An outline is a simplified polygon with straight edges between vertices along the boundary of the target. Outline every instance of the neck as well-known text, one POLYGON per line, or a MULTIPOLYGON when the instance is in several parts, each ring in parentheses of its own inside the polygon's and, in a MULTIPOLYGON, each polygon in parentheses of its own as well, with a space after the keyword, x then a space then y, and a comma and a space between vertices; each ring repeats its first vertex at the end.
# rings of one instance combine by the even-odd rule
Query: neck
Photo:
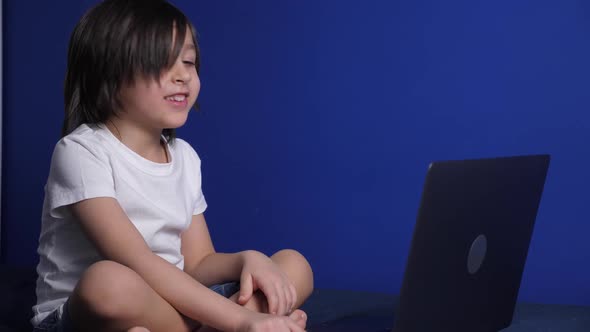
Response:
POLYGON ((161 129, 145 128, 122 120, 114 117, 108 120, 104 123, 107 127, 116 138, 129 148, 141 156, 149 160, 160 163, 168 162, 168 155, 165 147, 162 142, 161 135, 161 129))

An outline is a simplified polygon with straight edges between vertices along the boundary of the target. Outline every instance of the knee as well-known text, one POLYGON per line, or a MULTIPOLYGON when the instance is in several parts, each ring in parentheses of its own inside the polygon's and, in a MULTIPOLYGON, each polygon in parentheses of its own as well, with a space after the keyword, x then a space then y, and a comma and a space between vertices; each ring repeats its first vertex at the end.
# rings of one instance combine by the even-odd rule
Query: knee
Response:
POLYGON ((139 315, 143 296, 145 292, 145 283, 141 277, 132 270, 122 265, 112 261, 105 260, 95 263, 86 270, 80 280, 76 288, 72 301, 75 301, 74 306, 81 305, 85 308, 90 311, 91 315, 106 319, 132 318, 139 315))
POLYGON ((289 270, 296 274, 301 284, 302 289, 299 290, 303 292, 305 297, 309 296, 313 290, 314 284, 313 271, 309 262, 302 254, 295 250, 291 249, 284 249, 279 251, 273 255, 273 259, 279 260, 283 262, 287 265, 289 270))

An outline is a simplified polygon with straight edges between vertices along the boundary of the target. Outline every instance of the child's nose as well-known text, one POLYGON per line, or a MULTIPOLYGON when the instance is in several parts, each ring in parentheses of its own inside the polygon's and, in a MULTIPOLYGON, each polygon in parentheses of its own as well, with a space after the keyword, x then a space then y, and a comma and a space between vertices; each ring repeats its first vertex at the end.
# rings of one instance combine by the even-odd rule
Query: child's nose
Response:
POLYGON ((190 71, 182 66, 176 66, 173 73, 173 79, 175 83, 188 83, 191 79, 191 75, 190 71))

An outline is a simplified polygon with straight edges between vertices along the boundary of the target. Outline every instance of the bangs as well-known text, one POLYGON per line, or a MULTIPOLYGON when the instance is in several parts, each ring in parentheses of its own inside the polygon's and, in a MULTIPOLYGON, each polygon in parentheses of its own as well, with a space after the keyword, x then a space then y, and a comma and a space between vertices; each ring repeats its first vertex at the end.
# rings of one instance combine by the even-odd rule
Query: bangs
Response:
POLYGON ((191 34, 197 53, 195 65, 198 73, 200 62, 194 28, 183 13, 167 2, 159 2, 154 6, 144 6, 138 9, 134 24, 130 24, 127 36, 124 43, 124 56, 119 59, 126 62, 121 68, 127 68, 123 74, 123 79, 129 82, 133 82, 136 75, 140 75, 158 80, 162 71, 171 67, 181 52, 187 33, 191 34))

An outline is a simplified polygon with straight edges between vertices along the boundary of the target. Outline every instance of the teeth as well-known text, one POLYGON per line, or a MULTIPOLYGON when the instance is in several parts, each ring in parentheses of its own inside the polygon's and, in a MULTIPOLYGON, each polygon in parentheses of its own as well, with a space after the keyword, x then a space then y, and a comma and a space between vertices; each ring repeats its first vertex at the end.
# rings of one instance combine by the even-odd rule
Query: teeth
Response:
POLYGON ((185 95, 176 95, 172 96, 165 98, 172 101, 179 101, 177 102, 183 101, 187 98, 186 97, 185 95))

